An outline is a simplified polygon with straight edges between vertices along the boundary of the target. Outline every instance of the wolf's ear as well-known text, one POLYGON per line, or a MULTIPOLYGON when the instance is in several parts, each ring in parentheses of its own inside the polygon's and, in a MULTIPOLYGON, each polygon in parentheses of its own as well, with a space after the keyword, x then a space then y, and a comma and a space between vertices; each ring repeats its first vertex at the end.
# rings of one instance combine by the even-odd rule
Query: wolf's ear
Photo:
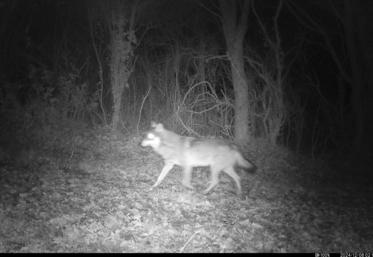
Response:
POLYGON ((164 128, 163 124, 154 122, 153 120, 151 123, 151 127, 156 131, 163 131, 164 129, 164 128))

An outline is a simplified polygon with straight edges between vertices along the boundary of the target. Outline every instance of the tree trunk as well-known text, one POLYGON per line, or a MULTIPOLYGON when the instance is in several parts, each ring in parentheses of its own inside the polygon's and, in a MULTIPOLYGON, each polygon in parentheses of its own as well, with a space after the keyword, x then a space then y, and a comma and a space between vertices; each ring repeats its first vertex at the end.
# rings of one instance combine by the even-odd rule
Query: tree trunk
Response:
POLYGON ((112 89, 111 91, 112 95, 113 104, 112 109, 113 113, 112 114, 112 128, 117 129, 119 124, 122 102, 122 96, 125 86, 128 82, 128 77, 124 71, 125 67, 121 67, 123 62, 124 64, 123 57, 118 54, 120 51, 120 45, 124 42, 121 42, 120 35, 113 35, 113 41, 111 46, 111 50, 112 54, 110 62, 110 78, 112 89), (119 36, 119 39, 115 38, 119 36))
POLYGON ((135 17, 137 2, 123 1, 118 0, 112 2, 110 20, 111 28, 110 32, 111 40, 110 48, 111 52, 110 67, 110 78, 112 89, 112 97, 113 103, 112 107, 113 111, 112 118, 112 129, 117 129, 120 121, 122 102, 122 97, 125 87, 128 87, 128 81, 133 69, 134 61, 134 47, 136 43, 136 38, 134 30, 135 22, 135 17))
POLYGON ((243 144, 247 143, 249 140, 249 96, 248 92, 249 88, 248 80, 244 70, 243 48, 244 38, 247 31, 248 14, 251 1, 246 0, 240 1, 236 1, 220 0, 219 3, 222 15, 221 19, 227 50, 227 54, 230 62, 235 99, 234 100, 235 111, 234 124, 234 129, 235 139, 238 143, 243 144))
POLYGON ((248 142, 249 138, 249 114, 248 87, 247 78, 244 70, 243 51, 243 42, 236 43, 232 42, 228 50, 230 59, 230 63, 232 75, 232 81, 233 83, 235 100, 234 101, 235 112, 234 123, 235 140, 243 144, 248 142))

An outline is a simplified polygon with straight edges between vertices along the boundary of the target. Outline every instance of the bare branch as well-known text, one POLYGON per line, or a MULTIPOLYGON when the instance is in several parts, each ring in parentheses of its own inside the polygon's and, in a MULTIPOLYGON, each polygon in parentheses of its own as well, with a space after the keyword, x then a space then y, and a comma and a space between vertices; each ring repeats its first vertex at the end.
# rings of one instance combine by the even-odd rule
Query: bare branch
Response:
POLYGON ((220 19, 219 20, 223 19, 222 18, 222 16, 218 13, 214 11, 210 8, 207 7, 207 6, 200 2, 198 2, 201 7, 209 12, 220 19))
POLYGON ((143 99, 140 107, 138 120, 136 128, 137 128, 137 133, 139 133, 139 123, 140 125, 142 111, 144 104, 150 93, 152 88, 150 85, 149 88, 146 94, 143 99))
POLYGON ((259 25, 264 35, 265 39, 265 40, 273 49, 273 42, 270 37, 264 24, 260 18, 253 3, 252 5, 252 9, 254 14, 257 19, 259 25))
POLYGON ((345 80, 346 82, 351 83, 351 78, 346 71, 342 65, 342 63, 340 59, 339 58, 334 46, 332 44, 331 40, 329 36, 321 26, 321 25, 316 22, 316 21, 300 8, 299 8, 291 1, 286 1, 288 7, 290 11, 302 25, 309 29, 318 33, 322 36, 324 40, 329 52, 341 75, 345 80), (299 17, 298 13, 302 14, 299 17))

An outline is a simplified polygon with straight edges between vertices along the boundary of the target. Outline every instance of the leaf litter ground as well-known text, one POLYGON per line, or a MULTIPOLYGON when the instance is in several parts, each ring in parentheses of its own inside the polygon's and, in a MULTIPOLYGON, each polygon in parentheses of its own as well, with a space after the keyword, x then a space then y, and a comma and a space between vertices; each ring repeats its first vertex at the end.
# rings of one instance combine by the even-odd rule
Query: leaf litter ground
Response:
POLYGON ((79 136, 79 145, 63 153, 39 151, 36 158, 21 166, 13 163, 2 163, 0 167, 0 252, 220 252, 326 252, 373 251, 372 190, 369 184, 348 183, 337 180, 339 174, 322 164, 293 157, 284 149, 267 147, 263 144, 250 150, 252 159, 258 167, 256 174, 242 173, 244 193, 242 197, 235 195, 234 183, 223 175, 220 183, 208 196, 201 193, 208 183, 208 169, 196 169, 193 174, 194 191, 183 188, 180 182, 181 169, 174 169, 157 189, 149 191, 150 187, 156 180, 162 167, 162 160, 149 149, 144 149, 139 146, 141 138, 116 135, 103 130, 79 136))

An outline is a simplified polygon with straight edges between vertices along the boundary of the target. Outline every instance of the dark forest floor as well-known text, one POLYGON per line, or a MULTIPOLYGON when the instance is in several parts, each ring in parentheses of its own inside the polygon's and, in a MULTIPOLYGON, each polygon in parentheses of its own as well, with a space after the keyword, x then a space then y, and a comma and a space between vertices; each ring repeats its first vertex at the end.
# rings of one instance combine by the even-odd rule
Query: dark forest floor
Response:
POLYGON ((113 135, 102 130, 94 133, 87 132, 75 137, 80 143, 66 151, 48 151, 29 148, 26 153, 20 151, 12 157, 2 159, 0 167, 0 252, 352 252, 373 252, 373 192, 371 179, 353 179, 355 170, 342 175, 342 171, 330 169, 324 163, 294 157, 283 149, 256 149, 252 151, 251 158, 258 168, 255 174, 240 172, 244 191, 243 198, 236 195, 233 181, 224 174, 219 185, 208 195, 201 194, 208 181, 207 169, 196 169, 193 174, 194 191, 184 188, 179 181, 182 170, 178 169, 171 172, 157 189, 149 191, 150 186, 154 183, 162 167, 162 160, 149 149, 144 149, 139 146, 141 138, 113 135))

